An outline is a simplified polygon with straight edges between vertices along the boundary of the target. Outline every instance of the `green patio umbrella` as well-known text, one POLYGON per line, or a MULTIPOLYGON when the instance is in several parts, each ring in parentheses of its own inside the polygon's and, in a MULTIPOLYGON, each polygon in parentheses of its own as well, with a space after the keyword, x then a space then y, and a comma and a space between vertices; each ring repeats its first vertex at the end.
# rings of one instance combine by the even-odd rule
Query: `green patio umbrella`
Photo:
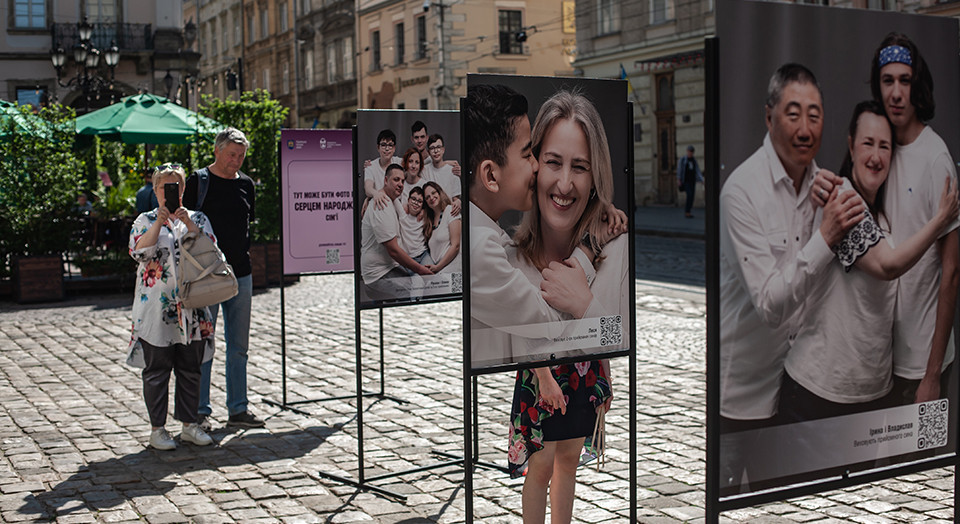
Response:
POLYGON ((147 93, 126 97, 117 103, 76 118, 76 130, 79 135, 99 136, 103 139, 135 144, 184 144, 193 143, 197 137, 211 136, 225 127, 215 121, 174 103, 165 98, 147 93))

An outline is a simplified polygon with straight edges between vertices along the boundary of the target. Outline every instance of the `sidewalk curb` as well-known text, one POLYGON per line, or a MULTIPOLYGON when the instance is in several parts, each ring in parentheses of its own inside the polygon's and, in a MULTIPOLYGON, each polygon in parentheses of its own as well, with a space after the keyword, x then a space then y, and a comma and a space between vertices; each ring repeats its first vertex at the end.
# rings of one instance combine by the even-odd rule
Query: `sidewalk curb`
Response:
POLYGON ((638 228, 634 230, 636 236, 654 236, 668 238, 677 238, 706 241, 705 240, 706 235, 701 233, 686 231, 671 231, 659 229, 638 228))

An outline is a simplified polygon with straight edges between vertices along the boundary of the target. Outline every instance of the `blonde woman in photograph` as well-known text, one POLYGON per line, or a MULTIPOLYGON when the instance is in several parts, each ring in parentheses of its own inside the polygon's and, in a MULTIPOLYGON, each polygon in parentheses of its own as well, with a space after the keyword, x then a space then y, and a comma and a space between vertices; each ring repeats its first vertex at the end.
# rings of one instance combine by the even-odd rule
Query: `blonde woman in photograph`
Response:
POLYGON ((427 243, 431 257, 436 263, 426 266, 434 273, 446 273, 459 272, 461 268, 460 258, 461 218, 459 214, 454 215, 451 200, 444 190, 435 182, 427 182, 423 187, 425 202, 424 211, 428 222, 431 226, 427 231, 427 243))

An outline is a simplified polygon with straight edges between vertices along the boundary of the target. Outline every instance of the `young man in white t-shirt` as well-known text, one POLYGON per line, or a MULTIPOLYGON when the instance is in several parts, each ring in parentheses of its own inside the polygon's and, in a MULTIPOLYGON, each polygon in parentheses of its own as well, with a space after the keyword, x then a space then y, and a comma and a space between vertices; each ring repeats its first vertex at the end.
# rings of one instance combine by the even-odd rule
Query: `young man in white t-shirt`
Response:
MULTIPOLYGON (((943 140, 925 123, 933 118, 935 108, 932 76, 916 45, 905 35, 891 32, 882 41, 875 54, 871 68, 871 86, 873 97, 882 104, 896 132, 897 147, 891 164, 884 204, 892 229, 891 236, 895 245, 899 245, 922 228, 936 213, 945 179, 956 178, 955 164, 943 140)), ((906 404, 929 401, 946 396, 949 365, 954 361, 953 321, 960 282, 960 258, 957 225, 955 221, 912 269, 899 278, 893 332, 894 363, 893 367, 894 385, 890 398, 893 403, 906 404)), ((828 192, 835 181, 817 178, 817 185, 828 192)), ((811 192, 815 202, 819 188, 811 192)))
MULTIPOLYGON (((885 204, 891 222, 893 240, 898 245, 921 228, 936 212, 945 178, 956 178, 955 164, 943 140, 926 123, 934 117, 933 83, 931 75, 915 44, 902 34, 889 34, 876 51, 870 81, 874 97, 882 102, 896 130, 898 147, 895 152, 887 185, 885 204)), ((960 273, 957 222, 953 223, 913 268, 899 278, 894 328, 894 400, 903 403, 924 402, 945 396, 948 373, 943 373, 954 359, 953 324, 960 273)))
POLYGON ((417 119, 411 126, 411 138, 413 147, 417 149, 420 153, 425 165, 429 164, 431 160, 427 152, 428 131, 425 123, 417 119))
POLYGON ((396 136, 394 132, 388 129, 384 129, 379 133, 377 138, 378 158, 376 161, 369 161, 365 162, 364 173, 364 190, 367 198, 371 198, 375 197, 378 191, 382 188, 386 169, 391 164, 399 164, 403 161, 394 155, 396 147, 396 136))
POLYGON ((431 162, 424 165, 422 175, 425 180, 436 182, 452 200, 452 216, 459 215, 461 207, 461 182, 459 176, 459 170, 454 171, 455 162, 442 159, 445 152, 443 136, 434 133, 427 141, 427 149, 430 155, 431 162))

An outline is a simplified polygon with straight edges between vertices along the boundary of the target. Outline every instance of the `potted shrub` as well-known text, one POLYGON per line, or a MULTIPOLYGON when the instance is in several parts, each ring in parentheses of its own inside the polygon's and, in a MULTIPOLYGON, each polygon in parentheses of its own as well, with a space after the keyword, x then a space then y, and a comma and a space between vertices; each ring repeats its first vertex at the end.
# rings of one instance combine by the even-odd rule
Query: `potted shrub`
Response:
POLYGON ((58 104, 34 112, 30 106, 17 106, 21 119, 7 119, 0 142, 0 235, 4 240, 3 247, 10 264, 14 298, 20 302, 35 302, 63 299, 63 274, 62 253, 69 249, 77 222, 76 202, 82 178, 82 168, 72 149, 74 139, 73 110, 58 104))
MULTIPOLYGON (((280 221, 280 197, 277 144, 281 128, 289 110, 271 97, 266 90, 243 92, 240 100, 224 100, 205 96, 198 112, 223 124, 235 127, 245 133, 251 144, 248 150, 242 171, 252 178, 256 184, 256 220, 251 226, 251 258, 254 287, 262 287, 268 284, 279 284, 281 271, 279 255, 280 221)), ((212 161, 212 151, 208 154, 212 161)))

